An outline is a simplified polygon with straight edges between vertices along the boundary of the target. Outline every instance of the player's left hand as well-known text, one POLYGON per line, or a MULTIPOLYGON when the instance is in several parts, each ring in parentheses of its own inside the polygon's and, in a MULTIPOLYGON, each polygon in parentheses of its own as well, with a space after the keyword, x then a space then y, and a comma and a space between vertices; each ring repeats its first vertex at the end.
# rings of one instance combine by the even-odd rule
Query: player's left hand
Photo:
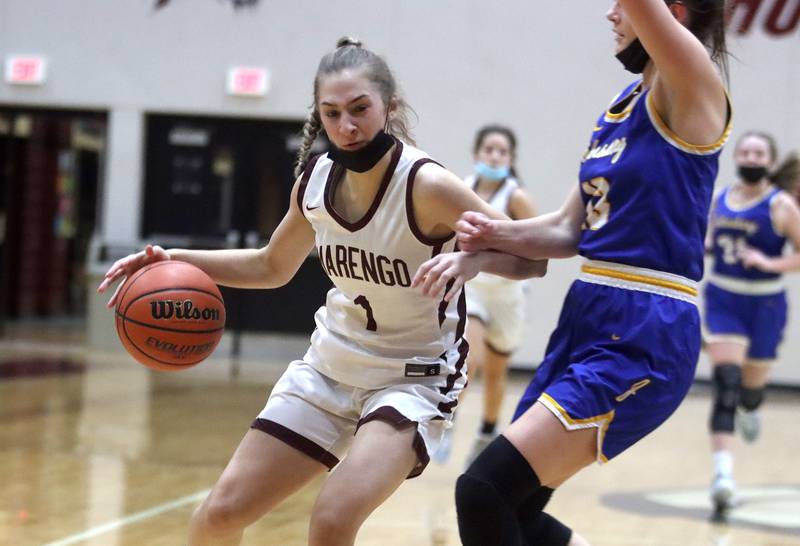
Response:
POLYGON ((738 257, 746 268, 755 268, 767 272, 771 272, 771 260, 759 250, 749 246, 743 246, 738 249, 738 257))
POLYGON ((444 300, 448 302, 459 292, 466 282, 475 277, 480 271, 482 255, 478 253, 465 252, 461 251, 441 254, 427 261, 421 265, 415 275, 411 285, 412 288, 420 287, 422 294, 436 299, 447 289, 444 300), (452 284, 448 290, 448 285, 452 280, 452 284))

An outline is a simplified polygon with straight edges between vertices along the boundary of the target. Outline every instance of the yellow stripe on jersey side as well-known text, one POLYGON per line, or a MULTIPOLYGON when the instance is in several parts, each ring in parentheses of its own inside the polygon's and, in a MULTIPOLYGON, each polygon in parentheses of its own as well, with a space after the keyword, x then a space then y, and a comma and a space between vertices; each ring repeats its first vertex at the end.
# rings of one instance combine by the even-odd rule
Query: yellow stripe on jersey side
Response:
POLYGON ((659 134, 666 140, 674 146, 688 153, 692 153, 702 155, 709 155, 715 153, 720 150, 727 140, 732 130, 732 105, 726 89, 725 92, 726 100, 729 116, 723 133, 715 143, 708 145, 697 145, 686 142, 673 131, 666 124, 658 113, 653 103, 652 92, 647 94, 646 105, 649 116, 659 134))
POLYGON ((610 424, 613 420, 616 412, 612 410, 604 414, 588 418, 578 419, 572 418, 568 413, 556 400, 546 393, 542 393, 538 399, 547 407, 560 413, 556 416, 568 427, 573 429, 580 428, 598 427, 597 455, 597 459, 604 463, 608 462, 607 458, 603 453, 602 448, 605 435, 610 424))
POLYGON ((694 296, 698 295, 698 289, 676 282, 625 272, 615 270, 584 265, 581 270, 586 273, 595 275, 609 277, 629 281, 642 283, 678 291, 694 296))

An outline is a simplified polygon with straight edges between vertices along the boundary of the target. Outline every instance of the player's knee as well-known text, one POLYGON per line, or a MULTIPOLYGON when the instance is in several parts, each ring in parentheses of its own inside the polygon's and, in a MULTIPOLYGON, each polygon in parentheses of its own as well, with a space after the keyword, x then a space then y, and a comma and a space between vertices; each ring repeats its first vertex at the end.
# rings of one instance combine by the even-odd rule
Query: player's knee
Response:
POLYGON ((234 531, 244 529, 247 524, 243 516, 243 512, 231 497, 211 494, 204 502, 193 514, 193 520, 198 526, 203 528, 207 534, 212 536, 228 534, 234 531))
POLYGON ((753 411, 759 408, 762 403, 763 403, 765 394, 763 387, 754 389, 743 387, 741 387, 739 403, 746 411, 753 411))
POLYGON ((543 512, 538 514, 534 523, 526 528, 523 526, 523 535, 527 544, 534 544, 538 546, 569 546, 573 533, 571 529, 549 514, 543 512))
POLYGON ((732 433, 734 429, 735 411, 739 401, 741 386, 741 367, 735 364, 721 364, 714 367, 713 374, 713 380, 714 400, 710 423, 711 432, 723 432, 732 433))
POLYGON ((309 529, 309 544, 313 546, 318 545, 329 545, 334 543, 332 536, 343 543, 347 543, 348 537, 355 537, 363 519, 353 511, 342 506, 318 505, 313 509, 309 529))
POLYGON ((485 546, 490 544, 515 545, 522 545, 518 523, 513 510, 508 506, 507 501, 492 485, 474 476, 467 474, 461 474, 456 483, 456 508, 459 531, 461 541, 464 546, 485 546))
POLYGON ((489 483, 468 474, 462 474, 456 481, 455 493, 456 509, 460 521, 463 518, 467 519, 480 518, 488 511, 492 510, 500 504, 504 503, 503 499, 494 487, 489 483))

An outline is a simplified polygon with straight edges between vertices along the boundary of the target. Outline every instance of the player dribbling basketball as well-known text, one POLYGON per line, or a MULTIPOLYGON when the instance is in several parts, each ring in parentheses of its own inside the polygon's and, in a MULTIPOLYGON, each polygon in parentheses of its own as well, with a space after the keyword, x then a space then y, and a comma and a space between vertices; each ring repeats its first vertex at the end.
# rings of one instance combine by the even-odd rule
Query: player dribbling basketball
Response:
MULTIPOLYGON (((454 250, 454 226, 463 211, 477 210, 492 218, 503 219, 456 177, 412 146, 405 122, 405 108, 390 70, 384 60, 351 39, 342 39, 336 50, 322 58, 314 82, 314 106, 306 122, 291 206, 266 247, 261 249, 206 251, 169 250, 151 246, 114 264, 99 289, 104 290, 115 280, 152 261, 174 258, 196 264, 220 284, 248 288, 277 288, 290 280, 312 248, 317 247, 322 266, 335 285, 315 317, 317 327, 305 357, 291 363, 211 492, 192 517, 189 536, 190 546, 238 544, 245 528, 319 474, 336 467, 321 490, 311 515, 309 545, 352 545, 362 521, 406 479, 421 473, 451 416, 465 382, 467 345, 464 339, 465 307, 459 284, 433 300, 409 286, 418 266, 433 256, 454 250), (308 161, 309 149, 323 128, 333 145, 333 151, 308 161)), ((545 263, 492 253, 477 253, 470 258, 494 272, 520 278, 544 274, 545 263)))

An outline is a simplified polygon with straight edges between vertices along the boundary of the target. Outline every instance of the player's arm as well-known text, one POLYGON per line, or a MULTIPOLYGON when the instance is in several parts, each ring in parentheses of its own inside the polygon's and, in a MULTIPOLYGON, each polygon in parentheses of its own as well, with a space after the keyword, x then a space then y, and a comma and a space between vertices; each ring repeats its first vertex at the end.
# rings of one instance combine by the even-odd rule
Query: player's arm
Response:
POLYGON ((692 15, 687 6, 679 2, 668 5, 662 0, 618 0, 620 5, 650 57, 658 69, 658 79, 654 83, 652 96, 656 109, 670 129, 688 142, 701 145, 715 143, 723 133, 727 124, 728 106, 722 81, 704 45, 676 17, 688 23, 692 15))
POLYGON ((510 197, 508 206, 509 214, 513 220, 517 220, 535 217, 537 214, 536 206, 533 200, 529 197, 525 191, 520 188, 516 188, 510 197))
POLYGON ((800 270, 800 208, 795 200, 789 194, 782 193, 777 196, 773 202, 771 211, 776 229, 780 233, 786 236, 792 244, 794 252, 778 257, 768 257, 756 249, 746 248, 740 250, 740 257, 746 267, 755 267, 765 272, 780 273, 800 270))
MULTIPOLYGON (((417 174, 412 197, 415 214, 420 227, 427 236, 440 237, 448 235, 456 230, 456 226, 463 214, 468 211, 475 211, 497 220, 508 220, 507 216, 492 207, 471 190, 454 174, 434 163, 428 163, 420 168, 417 174)), ((508 256, 494 252, 491 260, 481 260, 481 270, 515 279, 544 276, 547 263, 514 256, 508 256)))
POLYGON ((297 198, 300 182, 299 178, 293 187, 289 209, 265 246, 259 249, 232 249, 209 251, 198 251, 175 249, 168 251, 172 259, 189 261, 207 272, 218 284, 240 288, 276 288, 284 285, 291 280, 313 247, 315 236, 312 226, 299 209, 297 198))
POLYGON ((467 250, 493 249, 530 259, 567 258, 576 255, 581 233, 581 227, 585 217, 585 208, 580 196, 579 189, 575 186, 559 210, 533 218, 511 221, 496 221, 478 213, 466 213, 457 225, 460 246, 467 250))
MULTIPOLYGON (((97 291, 102 293, 118 279, 129 276, 145 265, 158 261, 172 259, 191 263, 207 273, 217 284, 240 288, 274 288, 285 285, 294 275, 314 245, 314 230, 297 206, 298 179, 293 188, 290 208, 275 231, 268 244, 259 249, 234 249, 212 250, 165 249, 150 245, 144 250, 121 259, 112 265, 97 291)), ((117 292, 109 299, 108 306, 112 307, 116 303, 117 292)))

